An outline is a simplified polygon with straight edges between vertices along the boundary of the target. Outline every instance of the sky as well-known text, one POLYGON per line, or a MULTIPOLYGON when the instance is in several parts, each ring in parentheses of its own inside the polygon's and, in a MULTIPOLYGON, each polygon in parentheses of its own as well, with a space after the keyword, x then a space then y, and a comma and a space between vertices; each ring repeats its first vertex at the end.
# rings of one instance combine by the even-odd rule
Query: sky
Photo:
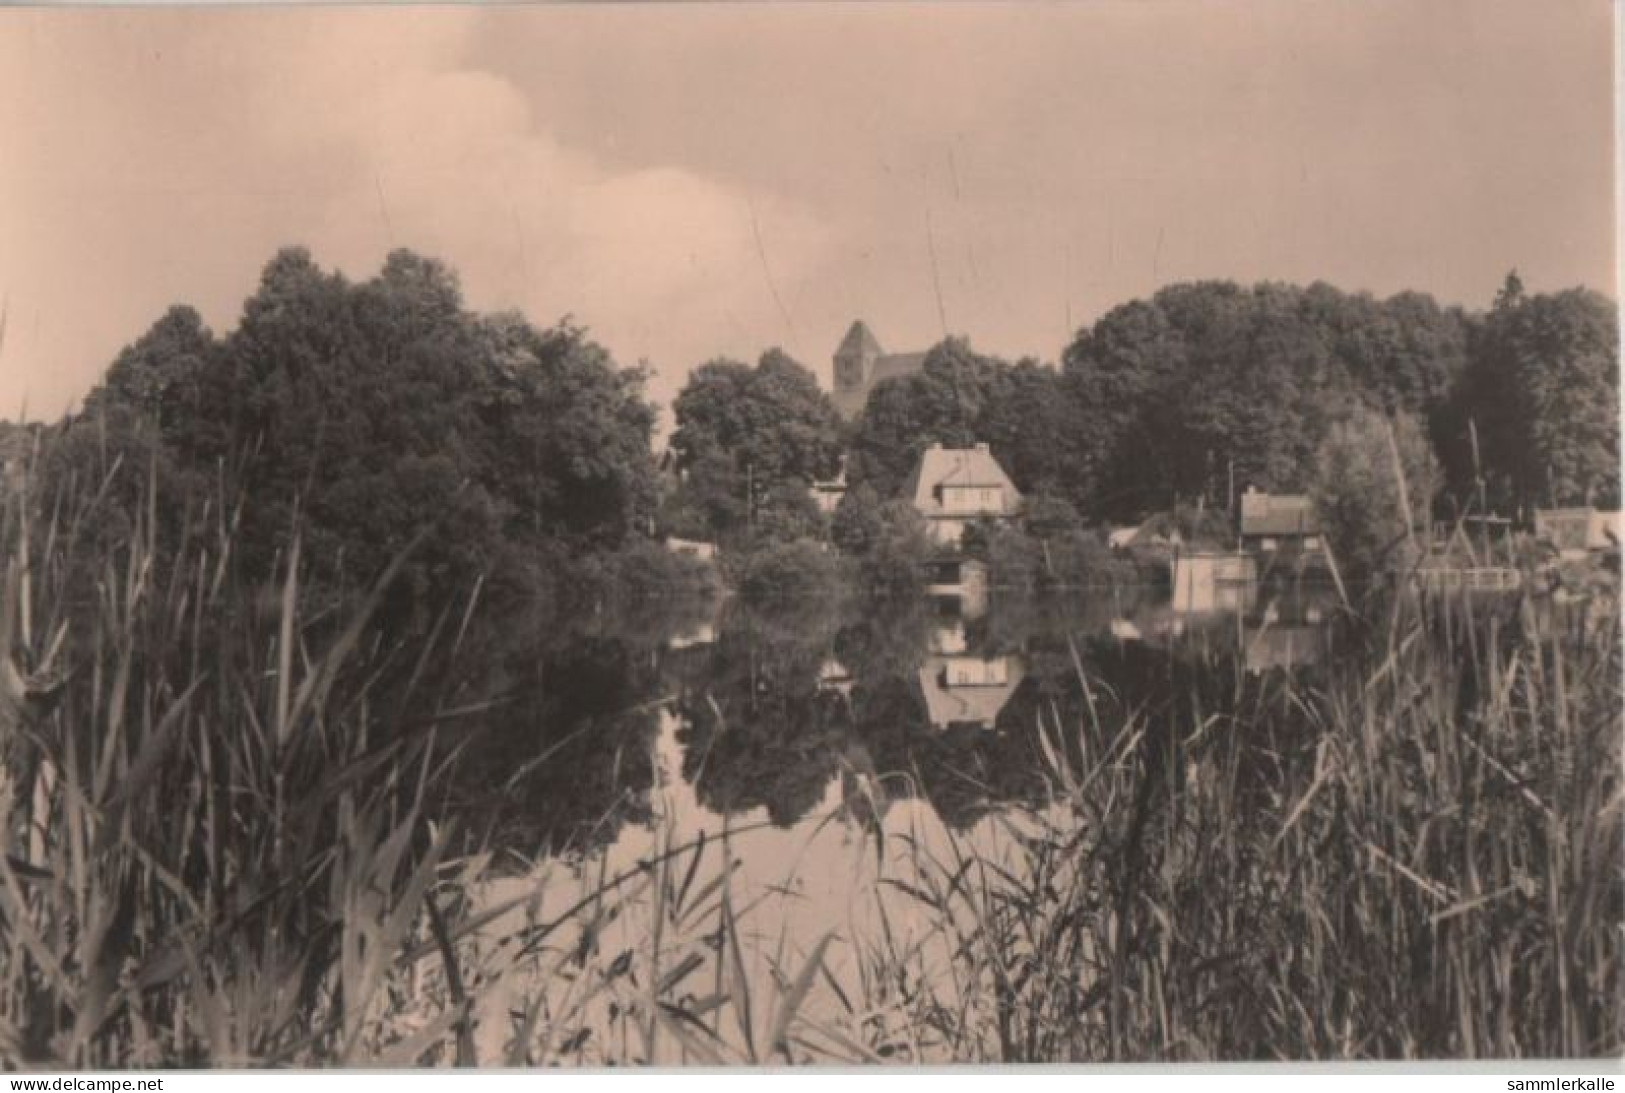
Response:
POLYGON ((1609 0, 1084 0, 985 4, 932 2, 554 5, 548 6, 0 9, 0 295, 8 319, 0 355, 0 416, 57 417, 93 386, 114 356, 174 303, 190 303, 224 334, 277 247, 305 244, 320 264, 365 279, 395 246, 437 255, 459 271, 469 306, 581 322, 625 364, 649 363, 654 397, 668 406, 689 368, 719 355, 748 360, 777 344, 829 381, 830 355, 852 319, 863 317, 889 351, 922 349, 953 332, 998 355, 1056 360, 1072 333, 1118 303, 1191 278, 1315 282, 1384 295, 1408 289, 1483 308, 1513 266, 1532 292, 1587 285, 1615 296, 1613 17, 1609 0))

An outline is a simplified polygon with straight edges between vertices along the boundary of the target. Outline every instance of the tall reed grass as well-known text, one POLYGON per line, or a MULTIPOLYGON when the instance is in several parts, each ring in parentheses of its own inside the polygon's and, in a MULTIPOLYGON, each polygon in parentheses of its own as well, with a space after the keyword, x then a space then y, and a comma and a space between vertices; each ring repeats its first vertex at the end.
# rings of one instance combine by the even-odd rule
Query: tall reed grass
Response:
POLYGON ((1591 1057, 1617 1055, 1622 1045, 1621 927, 1625 920, 1622 847, 1620 642, 1617 601, 1546 613, 1529 600, 1488 615, 1470 602, 1398 602, 1365 656, 1317 690, 1286 677, 1236 678, 1226 713, 1203 713, 1210 696, 1173 694, 1157 705, 1125 709, 1103 694, 1097 722, 1043 729, 1059 804, 1026 817, 1039 831, 1019 835, 1015 859, 989 863, 958 844, 911 843, 907 867, 887 882, 925 912, 951 958, 927 968, 921 950, 872 940, 865 953, 872 981, 888 984, 911 1030, 929 1030, 927 1057, 967 1061, 1248 1060, 1591 1057))
POLYGON ((302 584, 301 529, 296 520, 270 586, 247 577, 236 564, 237 512, 253 499, 218 496, 175 515, 157 471, 108 456, 89 474, 55 478, 47 494, 30 465, 14 469, 4 500, 4 597, 0 607, 0 974, 0 1060, 13 1067, 302 1066, 648 1061, 785 1060, 790 1028, 818 961, 790 971, 781 989, 746 983, 726 874, 699 871, 716 856, 705 844, 666 847, 630 875, 588 877, 565 914, 539 922, 540 879, 508 898, 473 900, 511 870, 433 807, 469 729, 496 699, 472 689, 487 676, 461 661, 478 585, 407 636, 376 617, 411 546, 370 587, 351 594, 302 584), (605 953, 605 926, 643 914, 646 926, 628 947, 605 953), (695 993, 705 964, 712 985, 695 993))

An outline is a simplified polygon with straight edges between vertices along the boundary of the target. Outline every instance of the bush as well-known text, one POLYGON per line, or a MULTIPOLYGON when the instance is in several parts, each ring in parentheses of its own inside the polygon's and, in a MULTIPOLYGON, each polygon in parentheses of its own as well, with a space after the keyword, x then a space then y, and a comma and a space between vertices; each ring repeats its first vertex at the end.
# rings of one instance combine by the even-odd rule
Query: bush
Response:
POLYGON ((798 539, 787 542, 766 545, 745 556, 739 564, 739 585, 741 593, 750 599, 831 594, 840 587, 843 577, 840 559, 833 551, 812 540, 798 539))
POLYGON ((1413 419, 1402 414, 1392 419, 1362 408, 1332 428, 1318 451, 1313 497, 1329 545, 1343 574, 1358 578, 1405 567, 1415 557, 1410 532, 1416 532, 1426 539, 1432 498, 1440 476, 1426 437, 1413 419))
POLYGON ((1041 583, 1070 587, 1109 587, 1135 583, 1139 572, 1133 562, 1114 553, 1098 533, 1076 530, 1056 537, 1044 544, 1047 557, 1047 565, 1041 578, 1041 583))
POLYGON ((617 551, 583 558, 571 566, 570 594, 600 603, 611 601, 624 603, 641 599, 716 595, 723 584, 715 563, 690 555, 673 552, 653 540, 638 538, 630 541, 617 551))
POLYGON ((859 570, 865 589, 883 596, 915 594, 924 585, 923 565, 938 549, 931 539, 923 518, 909 501, 896 500, 880 504, 876 516, 876 535, 868 551, 860 560, 859 570))
POLYGON ((987 565, 990 585, 998 588, 1027 590, 1033 588, 1040 578, 1045 566, 1043 545, 1017 526, 996 524, 989 527, 976 527, 977 537, 987 565))

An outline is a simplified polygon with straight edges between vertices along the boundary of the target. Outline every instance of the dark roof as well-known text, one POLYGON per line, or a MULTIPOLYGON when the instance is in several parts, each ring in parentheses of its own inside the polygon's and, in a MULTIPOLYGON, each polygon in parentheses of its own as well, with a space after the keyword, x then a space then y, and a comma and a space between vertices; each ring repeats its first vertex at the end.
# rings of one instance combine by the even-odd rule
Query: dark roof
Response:
POLYGON ((879 357, 884 352, 875 337, 863 321, 857 319, 851 326, 836 351, 835 356, 840 357, 850 356, 879 357))
POLYGON ((1241 501, 1241 534, 1249 536, 1278 536, 1319 534, 1319 523, 1310 499, 1303 495, 1273 495, 1252 490, 1243 495, 1241 501))
POLYGON ((887 379, 911 375, 920 372, 923 368, 926 356, 924 352, 885 354, 876 360, 873 369, 871 386, 887 379))

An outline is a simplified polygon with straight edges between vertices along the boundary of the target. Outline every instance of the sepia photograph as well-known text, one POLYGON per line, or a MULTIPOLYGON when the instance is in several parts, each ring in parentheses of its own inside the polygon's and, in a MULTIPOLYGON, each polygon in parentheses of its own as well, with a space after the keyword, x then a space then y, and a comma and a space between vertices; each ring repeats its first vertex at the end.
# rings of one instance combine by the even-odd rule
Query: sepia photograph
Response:
POLYGON ((1615 11, 1613 0, 1164 0, 748 2, 0 7, 0 1062, 7 1073, 602 1068, 1588 1063, 1617 1074, 1625 1047, 1625 801, 1615 11))

